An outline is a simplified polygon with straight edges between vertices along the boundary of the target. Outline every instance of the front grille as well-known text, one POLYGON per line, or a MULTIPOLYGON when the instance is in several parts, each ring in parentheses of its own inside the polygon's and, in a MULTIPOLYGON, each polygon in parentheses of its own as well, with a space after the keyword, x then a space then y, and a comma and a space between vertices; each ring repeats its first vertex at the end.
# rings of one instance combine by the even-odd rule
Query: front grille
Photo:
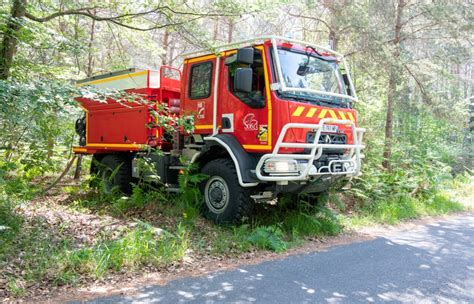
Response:
MULTIPOLYGON (((346 144, 346 135, 344 134, 324 133, 321 133, 318 143, 321 144, 346 144)), ((315 138, 316 134, 315 132, 308 132, 306 142, 309 143, 313 143, 315 138)))

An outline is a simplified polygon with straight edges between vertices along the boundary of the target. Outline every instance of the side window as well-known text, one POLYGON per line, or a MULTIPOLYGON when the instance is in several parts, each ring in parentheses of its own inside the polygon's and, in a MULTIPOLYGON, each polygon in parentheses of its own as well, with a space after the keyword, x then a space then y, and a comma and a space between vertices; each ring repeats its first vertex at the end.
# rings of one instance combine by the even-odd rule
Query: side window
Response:
MULTIPOLYGON (((233 87, 235 70, 242 65, 237 63, 230 65, 228 69, 229 85, 229 90, 237 97, 243 102, 253 108, 260 108, 265 106, 265 102, 264 95, 265 91, 264 70, 263 64, 262 53, 260 50, 255 49, 254 58, 254 63, 250 66, 253 71, 252 92, 246 93, 236 92, 233 87)), ((242 66, 247 67, 243 65, 242 66)))
POLYGON ((212 62, 205 62, 203 63, 196 64, 191 67, 189 85, 189 92, 188 94, 190 99, 199 99, 206 98, 210 96, 211 89, 212 73, 212 62))

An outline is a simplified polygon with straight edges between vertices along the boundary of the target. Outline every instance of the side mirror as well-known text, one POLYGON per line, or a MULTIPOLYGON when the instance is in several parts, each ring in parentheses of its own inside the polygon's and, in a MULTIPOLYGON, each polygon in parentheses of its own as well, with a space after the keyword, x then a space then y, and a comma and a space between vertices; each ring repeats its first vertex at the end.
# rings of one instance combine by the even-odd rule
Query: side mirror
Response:
POLYGON ((238 92, 241 92, 248 93, 252 91, 252 76, 253 72, 251 68, 237 68, 235 73, 234 80, 234 90, 238 92))
POLYGON ((236 60, 238 63, 245 64, 253 64, 254 60, 254 49, 250 47, 246 47, 248 48, 241 48, 237 50, 237 56, 236 60))
POLYGON ((307 65, 300 65, 297 70, 297 75, 302 76, 303 76, 307 75, 310 69, 309 68, 307 65))

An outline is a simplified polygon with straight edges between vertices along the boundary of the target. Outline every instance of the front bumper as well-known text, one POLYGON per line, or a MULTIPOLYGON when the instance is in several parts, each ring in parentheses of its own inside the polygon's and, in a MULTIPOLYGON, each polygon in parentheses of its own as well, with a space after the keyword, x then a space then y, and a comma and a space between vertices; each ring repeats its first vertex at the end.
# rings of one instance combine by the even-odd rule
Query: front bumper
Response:
POLYGON ((361 151, 364 147, 362 144, 362 140, 365 129, 356 127, 353 121, 347 120, 342 120, 329 118, 322 119, 318 124, 294 123, 289 123, 284 126, 282 130, 272 153, 266 154, 261 157, 257 165, 256 170, 257 178, 261 181, 306 181, 315 177, 327 175, 340 175, 348 177, 356 176, 360 174, 362 156, 361 151), (351 125, 353 144, 328 144, 319 142, 323 126, 329 124, 351 125), (316 132, 313 143, 306 143, 284 142, 284 138, 290 129, 310 129, 316 132), (274 174, 265 173, 264 169, 267 162, 298 162, 298 170, 293 170, 293 172, 281 172, 274 174), (317 167, 318 161, 324 153, 334 149, 342 149, 346 152, 341 159, 336 159, 330 160, 327 164, 317 167), (304 149, 303 153, 299 154, 279 153, 282 148, 304 149))

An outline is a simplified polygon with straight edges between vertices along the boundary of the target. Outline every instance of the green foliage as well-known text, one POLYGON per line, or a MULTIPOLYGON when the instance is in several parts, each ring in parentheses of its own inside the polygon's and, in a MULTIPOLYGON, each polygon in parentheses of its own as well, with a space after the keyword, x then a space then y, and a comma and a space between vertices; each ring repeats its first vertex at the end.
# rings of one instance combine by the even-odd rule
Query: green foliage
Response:
POLYGON ((282 224, 284 230, 291 234, 295 237, 313 237, 325 235, 336 235, 341 232, 342 228, 336 219, 321 215, 310 214, 300 211, 296 210, 287 213, 282 224))
POLYGON ((67 107, 71 102, 71 86, 52 81, 33 81, 26 83, 0 81, 0 127, 0 149, 4 150, 5 160, 9 162, 15 159, 17 163, 24 166, 24 171, 34 169, 41 173, 56 169, 53 157, 56 151, 54 146, 69 146, 72 138, 71 124, 67 107))
POLYGON ((122 214, 131 209, 137 209, 145 207, 147 204, 167 201, 168 199, 159 188, 157 192, 153 189, 147 189, 143 187, 135 186, 132 189, 132 193, 130 197, 124 196, 120 194, 116 194, 112 195, 108 201, 112 202, 112 206, 118 214, 122 214))
POLYGON ((123 269, 136 270, 145 265, 152 265, 156 267, 164 266, 174 261, 180 260, 183 258, 188 247, 188 238, 187 233, 182 225, 178 225, 176 234, 172 234, 164 230, 154 228, 148 224, 140 222, 137 227, 126 234, 121 238, 117 240, 105 241, 98 244, 93 247, 67 252, 62 258, 65 273, 88 274, 92 274, 98 278, 102 277, 107 271, 118 271, 123 269))
POLYGON ((208 177, 205 174, 197 173, 197 164, 191 164, 185 167, 185 168, 178 177, 178 181, 180 190, 178 198, 173 202, 177 205, 178 209, 183 211, 183 216, 187 221, 191 221, 197 217, 202 206, 202 196, 199 187, 200 183, 208 177))
POLYGON ((458 212, 466 210, 466 206, 456 201, 455 201, 443 194, 437 194, 431 198, 426 204, 426 212, 431 215, 435 215, 446 214, 454 212, 458 212))
POLYGON ((14 212, 15 204, 5 196, 1 195, 0 198, 0 261, 11 252, 11 245, 15 240, 15 238, 19 232, 22 227, 23 223, 23 218, 14 212))
POLYGON ((244 224, 236 227, 216 227, 217 231, 213 234, 212 245, 212 252, 217 255, 227 254, 231 252, 249 252, 254 248, 248 239, 251 233, 251 229, 248 224, 244 224))
POLYGON ((408 165, 390 172, 380 170, 371 174, 367 174, 354 183, 354 187, 350 192, 356 202, 356 210, 361 216, 372 219, 373 221, 393 224, 406 219, 417 218, 424 215, 436 215, 465 210, 465 205, 446 196, 444 192, 446 188, 453 189, 453 181, 446 166, 439 162, 431 162, 426 160, 422 162, 415 161, 408 165))
POLYGON ((285 251, 288 247, 288 243, 283 240, 284 235, 282 230, 278 227, 274 226, 260 226, 253 230, 247 239, 250 243, 260 249, 268 249, 276 252, 280 252, 285 251))
MULTIPOLYGON (((189 239, 188 232, 182 224, 177 225, 175 234, 155 227, 143 222, 138 222, 137 226, 129 230, 119 238, 99 240, 95 245, 81 248, 75 248, 71 246, 71 240, 44 230, 41 222, 29 223, 29 229, 23 231, 20 220, 15 226, 10 223, 9 230, 0 231, 0 267, 8 265, 10 259, 15 258, 21 251, 22 265, 23 269, 21 274, 6 274, 9 279, 8 289, 14 295, 20 295, 25 292, 21 286, 48 279, 58 285, 79 283, 84 278, 89 277, 100 278, 110 272, 123 270, 136 271, 145 266, 161 267, 182 259, 189 245, 189 239)), ((2 209, 2 219, 5 214, 2 209)))
MULTIPOLYGON (((353 186, 348 196, 354 198, 356 207, 365 217, 370 217, 377 221, 392 223, 405 219, 414 218, 427 214, 443 213, 459 210, 461 206, 451 201, 439 200, 446 185, 452 182, 454 173, 465 169, 459 161, 463 159, 466 148, 462 146, 465 136, 464 115, 453 109, 454 113, 462 118, 454 124, 434 116, 432 112, 424 110, 418 105, 410 103, 405 105, 406 109, 400 109, 400 121, 395 131, 398 135, 394 145, 391 171, 382 168, 381 135, 375 131, 368 134, 365 138, 367 149, 363 152, 366 156, 363 168, 363 175, 353 180, 353 186)), ((374 112, 366 111, 366 118, 372 121, 374 112)))
POLYGON ((292 246, 299 244, 308 238, 312 238, 327 235, 336 235, 341 232, 343 227, 338 217, 336 217, 332 211, 324 207, 311 207, 306 205, 302 205, 296 209, 285 207, 275 207, 268 210, 263 210, 264 214, 258 214, 255 221, 235 227, 218 227, 212 242, 212 249, 215 254, 225 254, 231 252, 247 252, 253 249, 268 250, 279 252, 285 251, 292 246))

